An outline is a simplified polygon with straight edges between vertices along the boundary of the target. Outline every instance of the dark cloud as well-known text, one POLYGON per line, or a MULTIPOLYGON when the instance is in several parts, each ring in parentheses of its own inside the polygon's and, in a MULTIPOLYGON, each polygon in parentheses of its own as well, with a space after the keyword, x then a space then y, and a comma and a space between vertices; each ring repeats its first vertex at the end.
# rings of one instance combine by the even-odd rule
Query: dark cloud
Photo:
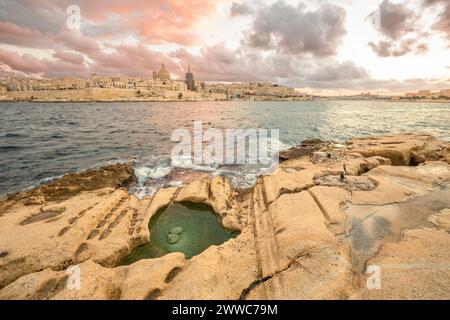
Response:
POLYGON ((369 16, 373 24, 377 28, 384 39, 377 43, 373 42, 369 42, 369 46, 379 57, 397 57, 412 53, 418 55, 424 54, 428 52, 428 46, 421 41, 429 35, 425 32, 421 32, 419 24, 419 15, 407 7, 405 3, 394 3, 389 0, 383 0, 376 11, 369 16))
POLYGON ((424 0, 424 3, 426 6, 435 4, 441 2, 445 2, 448 0, 424 0))
POLYGON ((293 6, 282 1, 279 1, 269 6, 263 6, 259 8, 256 14, 252 29, 248 32, 245 44, 255 48, 266 49, 274 49, 280 52, 291 54, 309 54, 319 57, 329 56, 335 54, 346 32, 344 24, 346 16, 346 11, 341 7, 331 4, 326 3, 320 5, 319 9, 312 11, 307 11, 302 3, 297 6, 293 6))
POLYGON ((423 78, 417 79, 407 79, 402 81, 394 80, 380 80, 376 81, 378 88, 385 88, 394 91, 398 91, 402 92, 407 91, 415 91, 425 89, 437 91, 441 90, 450 86, 450 79, 421 79, 423 78))
MULTIPOLYGON (((251 28, 244 33, 241 45, 238 49, 229 49, 222 45, 204 47, 200 55, 193 55, 184 49, 167 54, 151 50, 146 44, 172 44, 197 46, 199 37, 194 27, 198 21, 214 12, 217 3, 192 0, 189 7, 176 0, 135 1, 119 0, 115 1, 63 0, 24 0, 18 1, 0 0, 0 43, 13 45, 25 48, 44 49, 53 56, 47 59, 29 54, 20 54, 0 48, 0 69, 32 75, 55 76, 88 76, 90 72, 108 75, 149 76, 164 62, 169 70, 183 79, 185 71, 184 66, 190 63, 196 79, 215 81, 264 81, 299 87, 338 89, 370 90, 381 88, 405 88, 436 87, 449 82, 421 80, 404 82, 392 80, 373 80, 365 68, 348 61, 340 62, 333 58, 346 33, 345 27, 346 11, 339 6, 321 1, 318 9, 310 10, 303 4, 294 6, 280 0, 271 5, 266 5, 256 2, 235 1, 231 6, 231 16, 245 15, 254 19, 251 28), (81 31, 71 31, 65 28, 65 8, 71 3, 80 4, 83 19, 81 31), (132 35, 140 45, 119 45, 108 40, 119 40, 132 35), (99 40, 104 40, 101 48, 99 40)), ((403 5, 397 5, 386 0, 379 6, 384 15, 380 21, 380 32, 383 37, 382 42, 369 44, 379 56, 399 56, 412 52, 423 55, 429 48, 421 41, 420 26, 415 25, 416 14, 403 5)), ((437 15, 436 30, 445 31, 447 0, 425 0, 427 6, 435 5, 443 11, 437 15)))
POLYGON ((402 56, 411 52, 413 52, 417 55, 422 55, 427 53, 429 49, 427 45, 424 43, 417 44, 418 39, 405 39, 397 42, 391 41, 381 41, 377 43, 370 42, 369 45, 376 54, 381 57, 397 57, 402 56))
POLYGON ((332 84, 346 85, 346 83, 370 78, 367 71, 351 62, 339 62, 333 58, 307 58, 296 55, 286 55, 275 52, 268 54, 263 54, 260 50, 242 47, 236 50, 231 50, 222 46, 206 47, 200 56, 191 55, 186 50, 179 50, 174 55, 177 59, 190 62, 192 70, 197 78, 212 81, 259 81, 276 82, 281 84, 299 87, 313 83, 325 86, 332 84), (208 64, 203 63, 208 60, 208 64))
POLYGON ((381 80, 373 79, 366 69, 350 61, 340 62, 331 57, 323 58, 307 58, 296 55, 286 55, 275 52, 263 55, 260 50, 242 47, 236 50, 231 50, 219 45, 217 46, 204 48, 201 55, 193 55, 184 50, 179 50, 173 54, 174 58, 190 62, 192 71, 197 79, 213 81, 261 81, 274 82, 295 87, 330 90, 338 90, 342 89, 363 91, 368 90, 385 90, 401 92, 426 88, 433 90, 438 90, 450 86, 450 79, 410 79, 403 81, 392 79, 381 80))
POLYGON ((123 46, 115 47, 115 52, 107 54, 99 52, 91 56, 94 62, 90 64, 86 62, 82 56, 74 52, 64 51, 54 52, 52 60, 46 59, 40 59, 28 54, 21 55, 10 51, 0 49, 0 71, 5 66, 12 70, 21 74, 42 75, 47 77, 62 76, 73 76, 86 77, 92 72, 105 75, 150 76, 153 70, 158 70, 161 62, 165 63, 170 72, 179 75, 182 80, 185 70, 176 62, 175 58, 190 64, 196 79, 211 81, 259 81, 272 82, 296 87, 320 89, 376 90, 385 88, 393 91, 416 90, 421 88, 438 89, 450 86, 450 79, 445 80, 433 79, 429 80, 417 79, 411 79, 406 81, 386 80, 374 80, 366 70, 350 61, 340 62, 331 57, 325 58, 307 58, 296 55, 286 55, 275 52, 264 54, 260 50, 242 47, 236 50, 231 50, 220 45, 210 47, 205 47, 199 55, 193 55, 183 49, 174 52, 169 56, 151 50, 143 46, 123 46))
POLYGON ((8 0, 0 0, 0 21, 13 23, 24 28, 45 34, 50 33, 56 34, 65 27, 66 15, 64 10, 60 5, 64 1, 40 1, 24 0, 20 1, 8 0))
POLYGON ((308 87, 316 89, 320 89, 327 90, 334 89, 338 90, 343 89, 355 91, 385 91, 403 93, 407 91, 417 91, 423 89, 438 91, 444 88, 450 87, 450 79, 408 79, 404 80, 388 79, 375 79, 368 77, 355 80, 341 81, 327 82, 323 81, 319 82, 309 82, 308 87))
POLYGON ((357 79, 367 79, 369 76, 367 71, 363 68, 356 65, 352 62, 346 61, 348 62, 339 63, 332 61, 322 66, 322 68, 318 68, 315 73, 309 76, 309 80, 316 81, 337 81, 357 79))
POLYGON ((253 13, 254 13, 254 11, 247 3, 243 3, 233 2, 231 8, 231 16, 236 16, 249 15, 253 13))
MULTIPOLYGON (((443 6, 442 11, 438 14, 436 23, 433 25, 433 29, 439 32, 441 32, 445 34, 447 39, 450 41, 450 1, 448 0, 424 0, 424 4, 426 7, 434 5, 439 4, 443 6)), ((449 45, 450 47, 450 42, 449 45)))
POLYGON ((392 3, 388 0, 384 0, 379 7, 379 28, 382 33, 389 38, 393 40, 397 40, 408 33, 415 31, 415 24, 414 24, 417 19, 417 15, 411 10, 407 8, 405 4, 401 3, 396 4, 392 3))
POLYGON ((439 17, 439 21, 433 26, 438 30, 444 32, 446 35, 448 40, 450 40, 450 4, 448 1, 447 4, 443 12, 442 12, 439 17))

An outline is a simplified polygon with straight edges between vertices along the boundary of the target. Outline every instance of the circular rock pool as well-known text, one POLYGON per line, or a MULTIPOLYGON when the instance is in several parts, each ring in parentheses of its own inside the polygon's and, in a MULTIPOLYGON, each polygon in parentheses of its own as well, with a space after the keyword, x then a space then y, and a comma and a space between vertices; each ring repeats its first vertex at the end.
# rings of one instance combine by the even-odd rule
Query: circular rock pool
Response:
POLYGON ((122 259, 120 265, 127 265, 142 259, 156 258, 174 252, 183 252, 188 259, 202 252, 212 245, 219 245, 225 242, 229 239, 237 236, 240 232, 224 229, 219 218, 210 206, 202 204, 186 203, 174 203, 160 210, 152 217, 149 223, 150 237, 150 243, 136 248, 127 256, 122 259))

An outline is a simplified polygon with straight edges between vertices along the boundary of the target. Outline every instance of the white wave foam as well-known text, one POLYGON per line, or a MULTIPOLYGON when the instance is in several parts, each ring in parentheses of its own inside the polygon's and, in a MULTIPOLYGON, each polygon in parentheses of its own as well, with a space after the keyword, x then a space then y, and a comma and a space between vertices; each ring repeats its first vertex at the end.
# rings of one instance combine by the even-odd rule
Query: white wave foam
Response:
POLYGON ((143 183, 148 179, 161 179, 168 175, 171 172, 172 168, 167 166, 162 166, 150 167, 142 166, 141 167, 137 167, 134 171, 139 183, 143 183))
POLYGON ((185 169, 189 169, 195 171, 207 172, 211 172, 217 169, 217 166, 211 165, 201 165, 193 163, 191 156, 176 156, 178 157, 173 157, 171 162, 171 166, 175 168, 185 169))

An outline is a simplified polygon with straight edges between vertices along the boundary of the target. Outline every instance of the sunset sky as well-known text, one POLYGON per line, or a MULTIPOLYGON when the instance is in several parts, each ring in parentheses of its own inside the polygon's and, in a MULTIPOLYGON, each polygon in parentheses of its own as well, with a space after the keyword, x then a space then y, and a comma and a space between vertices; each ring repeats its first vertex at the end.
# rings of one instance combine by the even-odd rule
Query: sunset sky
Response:
POLYGON ((319 94, 345 94, 363 91, 393 93, 423 89, 439 90, 450 87, 450 0, 302 0, 257 1, 207 0, 135 0, 96 1, 88 0, 0 0, 0 71, 2 75, 13 72, 38 77, 68 76, 87 77, 92 72, 104 75, 126 75, 149 76, 164 63, 174 77, 183 78, 189 62, 196 79, 212 81, 268 81, 291 86, 319 94), (65 10, 71 5, 78 5, 81 11, 81 30, 70 30, 66 23, 69 15, 65 10))

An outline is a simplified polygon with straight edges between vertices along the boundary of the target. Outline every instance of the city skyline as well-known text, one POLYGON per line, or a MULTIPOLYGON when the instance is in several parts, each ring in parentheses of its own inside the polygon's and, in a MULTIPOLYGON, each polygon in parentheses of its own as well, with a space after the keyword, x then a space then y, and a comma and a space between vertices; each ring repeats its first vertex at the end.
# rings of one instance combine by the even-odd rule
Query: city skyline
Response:
POLYGON ((184 80, 189 63, 198 80, 212 82, 270 82, 321 95, 341 95, 365 92, 379 92, 383 94, 398 94, 426 89, 437 91, 450 87, 450 63, 446 57, 450 56, 450 2, 442 0, 419 0, 409 1, 387 0, 373 1, 369 4, 358 1, 229 1, 223 0, 211 2, 191 1, 189 5, 175 1, 116 1, 112 3, 104 1, 89 2, 85 1, 15 1, 1 0, 0 5, 0 69, 3 75, 14 73, 36 77, 60 77, 69 76, 86 78, 93 72, 108 76, 140 76, 151 77, 154 70, 158 70, 161 63, 165 63, 174 79, 184 80), (80 8, 80 30, 68 28, 67 21, 72 13, 67 10, 72 4, 80 8))

